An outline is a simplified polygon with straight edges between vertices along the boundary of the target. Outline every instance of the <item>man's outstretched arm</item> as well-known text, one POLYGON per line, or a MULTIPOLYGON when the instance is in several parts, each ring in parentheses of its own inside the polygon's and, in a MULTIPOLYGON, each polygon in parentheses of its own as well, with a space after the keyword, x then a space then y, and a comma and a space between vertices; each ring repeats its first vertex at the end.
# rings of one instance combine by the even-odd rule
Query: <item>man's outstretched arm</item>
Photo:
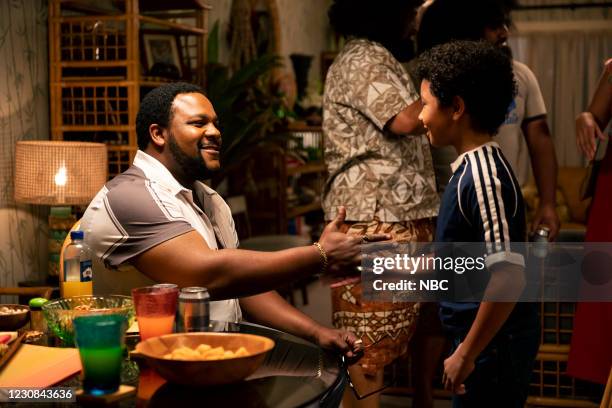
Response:
MULTIPOLYGON (((213 300, 253 295, 271 290, 305 276, 322 271, 323 257, 316 246, 308 246, 273 252, 263 252, 234 249, 211 250, 199 233, 192 231, 164 242, 146 251, 132 260, 137 269, 155 281, 175 283, 180 286, 203 286, 208 288, 213 300)), ((333 274, 352 268, 361 262, 360 238, 348 236, 338 231, 346 212, 343 207, 336 219, 326 227, 319 242, 326 255, 328 264, 327 272, 333 274)), ((385 234, 371 236, 369 240, 389 239, 385 234)))
POLYGON ((345 331, 328 328, 319 324, 311 318, 289 304, 275 291, 264 293, 240 299, 240 305, 251 321, 283 331, 308 340, 325 348, 337 350, 349 358, 353 358, 360 347, 354 344, 357 339, 353 333, 345 331))

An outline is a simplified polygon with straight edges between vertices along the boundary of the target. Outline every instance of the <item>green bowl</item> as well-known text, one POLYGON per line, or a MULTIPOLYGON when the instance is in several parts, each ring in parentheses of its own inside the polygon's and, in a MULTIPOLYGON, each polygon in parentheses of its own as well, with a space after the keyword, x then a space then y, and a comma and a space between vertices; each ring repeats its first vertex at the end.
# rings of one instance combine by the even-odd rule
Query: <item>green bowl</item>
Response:
POLYGON ((43 314, 46 320, 49 329, 67 345, 74 345, 74 331, 72 321, 74 317, 95 314, 120 314, 125 316, 128 322, 127 328, 131 326, 135 319, 135 313, 132 298, 128 296, 114 295, 106 296, 81 296, 59 299, 47 302, 42 307, 43 314))

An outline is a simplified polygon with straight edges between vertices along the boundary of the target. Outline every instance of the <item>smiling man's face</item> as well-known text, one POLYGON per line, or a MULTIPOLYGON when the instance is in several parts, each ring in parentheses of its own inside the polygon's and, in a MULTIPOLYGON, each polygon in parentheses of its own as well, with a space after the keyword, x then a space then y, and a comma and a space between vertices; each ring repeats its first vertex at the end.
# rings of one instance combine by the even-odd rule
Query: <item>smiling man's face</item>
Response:
POLYGON ((211 102, 201 93, 185 93, 175 96, 172 107, 172 118, 168 128, 169 134, 168 143, 171 155, 184 173, 199 179, 209 178, 214 172, 219 170, 221 166, 220 160, 221 134, 217 127, 217 117, 211 102))

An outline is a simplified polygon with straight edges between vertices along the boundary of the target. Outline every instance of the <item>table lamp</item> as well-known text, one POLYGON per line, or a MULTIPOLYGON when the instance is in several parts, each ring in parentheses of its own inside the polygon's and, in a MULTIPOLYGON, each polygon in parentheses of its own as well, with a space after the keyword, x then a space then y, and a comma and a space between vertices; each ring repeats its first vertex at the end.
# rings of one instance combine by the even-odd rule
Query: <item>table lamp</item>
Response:
POLYGON ((100 143, 53 141, 35 140, 37 141, 20 141, 16 143, 15 162, 15 202, 52 206, 49 218, 49 276, 56 277, 59 271, 59 254, 64 238, 76 220, 70 205, 87 205, 107 180, 107 152, 105 144, 100 143))

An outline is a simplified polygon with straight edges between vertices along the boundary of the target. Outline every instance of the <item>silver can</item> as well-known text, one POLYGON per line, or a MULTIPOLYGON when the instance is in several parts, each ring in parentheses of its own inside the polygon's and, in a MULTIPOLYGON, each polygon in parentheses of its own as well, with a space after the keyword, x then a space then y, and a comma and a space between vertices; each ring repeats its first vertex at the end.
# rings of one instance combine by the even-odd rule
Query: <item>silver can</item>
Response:
POLYGON ((205 331, 208 329, 210 321, 210 296, 207 289, 203 287, 187 287, 180 290, 178 301, 178 307, 177 332, 194 332, 205 331))
POLYGON ((550 230, 548 227, 544 226, 539 226, 534 232, 532 239, 533 242, 548 242, 548 238, 550 234, 550 230))
POLYGON ((538 258, 546 258, 548 251, 548 240, 550 233, 550 229, 545 226, 539 226, 534 232, 530 240, 533 242, 532 250, 533 248, 533 255, 538 258))

